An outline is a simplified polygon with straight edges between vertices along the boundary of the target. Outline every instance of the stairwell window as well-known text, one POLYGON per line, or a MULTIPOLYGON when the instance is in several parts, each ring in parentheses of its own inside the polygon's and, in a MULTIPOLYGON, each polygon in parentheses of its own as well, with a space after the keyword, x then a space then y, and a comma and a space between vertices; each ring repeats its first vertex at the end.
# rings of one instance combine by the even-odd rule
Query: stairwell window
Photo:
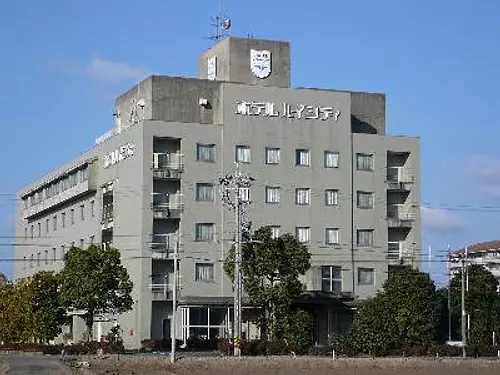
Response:
POLYGON ((295 165, 298 166, 310 166, 310 151, 306 149, 297 149, 295 155, 295 165))
POLYGON ((266 164, 279 164, 280 162, 280 149, 278 148, 266 148, 266 164))
POLYGON ((325 190, 325 205, 328 206, 337 206, 338 204, 338 190, 334 189, 329 189, 325 190))
POLYGON ((338 168, 339 164, 338 165, 339 160, 339 156, 338 152, 329 151, 325 151, 324 154, 324 167, 327 168, 338 168))
POLYGON ((70 220, 72 225, 74 225, 75 219, 75 211, 76 210, 72 209, 70 211, 70 220))
POLYGON ((357 230, 357 246, 360 247, 369 247, 373 246, 373 230, 369 229, 370 230, 364 229, 362 230, 357 230))
POLYGON ((271 232, 271 236, 274 240, 275 239, 279 238, 280 234, 281 227, 277 225, 273 225, 275 226, 270 226, 271 232))
POLYGON ((373 201, 374 201, 372 192, 358 191, 357 194, 357 207, 361 209, 372 209, 373 207, 373 201))
POLYGON ((210 183, 197 183, 196 186, 196 200, 199 201, 210 201, 210 202, 214 201, 215 194, 214 193, 214 185, 210 183))
POLYGON ((214 240, 214 224, 212 223, 197 223, 195 227, 195 240, 198 241, 205 241, 205 242, 214 240))
POLYGON ((340 230, 337 228, 326 228, 325 231, 325 241, 327 245, 332 245, 341 243, 340 242, 340 230))
POLYGON ((278 187, 266 186, 265 191, 266 204, 267 203, 279 203, 280 201, 280 187, 278 187))
POLYGON ((342 270, 340 266, 322 266, 321 271, 322 291, 327 292, 334 292, 338 293, 342 291, 342 270))
POLYGON ((251 150, 249 146, 239 145, 235 147, 235 161, 239 163, 250 163, 251 161, 251 150))
POLYGON ((197 143, 197 161, 208 162, 215 162, 215 144, 203 144, 197 143))
POLYGON ((358 273, 357 277, 358 281, 358 285, 374 285, 375 283, 375 272, 373 268, 358 268, 358 273))
POLYGON ((56 231, 57 231, 57 226, 58 228, 57 221, 57 215, 56 215, 54 216, 53 217, 53 230, 56 231))
POLYGON ((65 228, 66 224, 66 213, 64 212, 62 213, 61 214, 61 224, 62 228, 65 228))
POLYGON ((310 189, 306 188, 298 188, 296 189, 295 198, 295 203, 298 205, 309 205, 310 203, 310 189))
POLYGON ((373 155, 371 154, 357 153, 356 156, 356 162, 357 170, 364 171, 373 171, 374 167, 373 166, 373 155))
POLYGON ((85 219, 85 210, 84 212, 85 208, 83 204, 81 205, 80 206, 80 215, 81 221, 84 221, 85 219))
POLYGON ((90 204, 90 209, 91 217, 94 217, 95 215, 95 201, 91 201, 90 204))
POLYGON ((195 280, 198 281, 210 282, 214 281, 214 268, 213 264, 209 263, 196 263, 195 266, 195 280))
POLYGON ((310 241, 310 227, 297 227, 296 230, 296 236, 297 240, 301 243, 309 243, 310 241))

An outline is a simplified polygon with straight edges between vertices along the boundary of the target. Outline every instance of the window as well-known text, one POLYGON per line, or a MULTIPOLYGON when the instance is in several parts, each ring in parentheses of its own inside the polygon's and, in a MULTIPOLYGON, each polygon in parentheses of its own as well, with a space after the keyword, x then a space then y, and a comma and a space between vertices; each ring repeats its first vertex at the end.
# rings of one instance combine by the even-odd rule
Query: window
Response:
POLYGON ((243 202, 250 202, 251 200, 251 195, 250 188, 246 187, 248 188, 240 188, 239 190, 240 200, 243 202))
POLYGON ((279 203, 280 201, 280 189, 281 188, 277 187, 266 186, 265 195, 266 203, 279 203))
POLYGON ((358 276, 357 274, 358 281, 358 285, 374 285, 375 281, 375 273, 373 268, 358 268, 358 276))
POLYGON ((195 229, 195 240, 198 241, 212 241, 214 238, 214 224, 212 223, 197 223, 195 229))
POLYGON ((251 151, 250 147, 246 146, 236 146, 235 153, 235 161, 239 163, 250 163, 251 161, 251 151))
POLYGON ((44 262, 47 266, 49 259, 49 252, 50 251, 46 250, 44 252, 44 262))
POLYGON ((325 240, 326 244, 330 245, 335 244, 339 244, 340 242, 340 232, 338 228, 327 228, 325 231, 325 240))
POLYGON ((34 257, 32 253, 30 256, 30 268, 33 268, 34 264, 34 257))
POLYGON ((84 238, 80 239, 80 248, 84 248, 84 239, 82 239, 84 238))
POLYGON ((366 171, 373 171, 373 155, 371 154, 367 154, 357 153, 356 156, 356 160, 357 170, 366 171))
POLYGON ((213 184, 209 183, 197 183, 196 186, 196 200, 199 201, 214 201, 214 188, 213 184))
POLYGON ((90 235, 89 241, 91 245, 93 245, 95 241, 95 237, 93 234, 91 237, 90 235))
POLYGON ((358 230, 357 233, 357 243, 358 247, 369 247, 373 245, 373 230, 358 230))
POLYGON ((296 150, 295 161, 295 165, 298 166, 309 166, 310 164, 310 151, 306 149, 298 149, 296 150))
POLYGON ((66 254, 66 247, 67 246, 63 245, 61 247, 61 256, 64 261, 64 258, 66 254))
POLYGON ((70 211, 70 220, 72 225, 74 225, 75 219, 75 211, 76 210, 72 209, 70 211))
POLYGON ((329 189, 325 190, 325 205, 330 206, 334 206, 338 205, 338 190, 334 189, 329 189))
POLYGON ((363 209, 372 209, 373 207, 373 193, 371 192, 358 191, 357 194, 357 207, 363 209))
POLYGON ((321 269, 322 291, 327 292, 333 292, 338 293, 342 291, 342 270, 340 266, 322 266, 321 269))
POLYGON ((85 219, 84 209, 84 205, 82 205, 84 204, 80 205, 80 213, 81 221, 84 221, 85 219))
POLYGON ((37 267, 41 266, 40 265, 41 257, 41 253, 39 252, 37 252, 37 267))
POLYGON ((210 162, 215 162, 215 145, 213 144, 201 144, 197 143, 197 161, 210 162))
POLYGON ((326 151, 324 153, 324 167, 327 168, 338 168, 339 156, 338 152, 326 151))
POLYGON ((26 270, 27 266, 27 259, 25 255, 23 258, 23 270, 26 270))
POLYGON ((279 164, 280 162, 280 149, 278 148, 266 148, 266 164, 279 164))
POLYGON ((302 243, 306 243, 310 242, 310 227, 297 227, 296 230, 296 236, 298 241, 302 243))
POLYGON ((45 227, 46 231, 46 235, 47 234, 49 233, 50 225, 50 220, 48 217, 46 220, 46 229, 45 227))
POLYGON ((67 213, 63 212, 61 214, 61 224, 62 228, 65 228, 66 224, 66 214, 67 213))
POLYGON ((56 262, 57 258, 57 251, 55 247, 52 250, 52 261, 55 262, 56 262))
POLYGON ((277 239, 280 235, 280 231, 281 227, 279 226, 270 226, 271 232, 271 236, 273 239, 277 239))
POLYGON ((91 217, 94 217, 95 215, 95 211, 94 207, 95 205, 95 201, 91 201, 90 204, 90 209, 91 217))
POLYGON ((214 273, 213 264, 207 263, 196 263, 195 266, 195 280, 198 281, 209 281, 209 282, 214 280, 214 273))
POLYGON ((30 236, 32 240, 34 237, 34 225, 32 224, 30 228, 30 236))
POLYGON ((57 215, 54 215, 53 218, 53 231, 57 231, 57 215))
POLYGON ((38 231, 38 237, 41 237, 42 231, 41 227, 41 223, 39 222, 37 223, 38 231))
POLYGON ((295 203, 299 205, 306 205, 310 204, 310 189, 306 188, 299 188, 297 189, 296 190, 295 199, 295 203))

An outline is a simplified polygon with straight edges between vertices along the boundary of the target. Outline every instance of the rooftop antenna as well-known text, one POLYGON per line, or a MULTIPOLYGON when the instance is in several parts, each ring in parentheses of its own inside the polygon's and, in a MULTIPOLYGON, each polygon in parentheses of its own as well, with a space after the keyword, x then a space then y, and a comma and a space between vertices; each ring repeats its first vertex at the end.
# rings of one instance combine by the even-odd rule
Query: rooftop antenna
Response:
POLYGON ((229 30, 231 27, 231 19, 223 12, 222 1, 223 0, 219 0, 219 10, 216 15, 211 17, 212 21, 211 25, 213 28, 213 34, 207 38, 217 43, 222 39, 229 36, 229 30))

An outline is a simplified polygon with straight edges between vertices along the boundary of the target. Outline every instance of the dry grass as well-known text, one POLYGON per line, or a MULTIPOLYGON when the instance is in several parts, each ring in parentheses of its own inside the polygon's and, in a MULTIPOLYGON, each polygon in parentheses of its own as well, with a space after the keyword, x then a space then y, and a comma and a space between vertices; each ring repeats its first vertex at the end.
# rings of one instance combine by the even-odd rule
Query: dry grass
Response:
POLYGON ((276 375, 293 375, 308 374, 319 375, 339 373, 343 375, 411 375, 415 374, 436 375, 465 375, 477 373, 483 375, 498 375, 500 371, 500 361, 490 360, 426 359, 339 359, 333 362, 331 359, 310 357, 306 358, 264 358, 260 357, 246 358, 183 359, 173 365, 169 363, 168 358, 162 359, 142 357, 131 358, 91 360, 91 371, 95 374, 122 375, 156 375, 163 374, 195 375, 199 374, 214 375, 232 374, 239 375, 271 374, 276 375))

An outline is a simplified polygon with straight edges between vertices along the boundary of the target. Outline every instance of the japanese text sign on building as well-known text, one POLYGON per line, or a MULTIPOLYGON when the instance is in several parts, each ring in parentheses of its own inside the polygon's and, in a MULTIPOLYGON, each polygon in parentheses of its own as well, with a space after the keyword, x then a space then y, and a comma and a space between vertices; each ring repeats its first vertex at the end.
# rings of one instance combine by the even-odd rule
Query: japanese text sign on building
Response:
POLYGON ((122 146, 108 153, 104 156, 104 168, 108 168, 108 167, 117 163, 129 157, 134 155, 134 149, 135 145, 133 143, 129 143, 127 144, 122 146))
POLYGON ((324 121, 331 119, 336 122, 341 114, 340 110, 334 107, 325 107, 314 105, 307 105, 301 104, 297 105, 293 105, 286 103, 282 103, 282 105, 276 105, 276 103, 268 102, 251 102, 241 101, 237 103, 236 114, 251 116, 274 117, 278 117, 302 119, 318 119, 324 121))

